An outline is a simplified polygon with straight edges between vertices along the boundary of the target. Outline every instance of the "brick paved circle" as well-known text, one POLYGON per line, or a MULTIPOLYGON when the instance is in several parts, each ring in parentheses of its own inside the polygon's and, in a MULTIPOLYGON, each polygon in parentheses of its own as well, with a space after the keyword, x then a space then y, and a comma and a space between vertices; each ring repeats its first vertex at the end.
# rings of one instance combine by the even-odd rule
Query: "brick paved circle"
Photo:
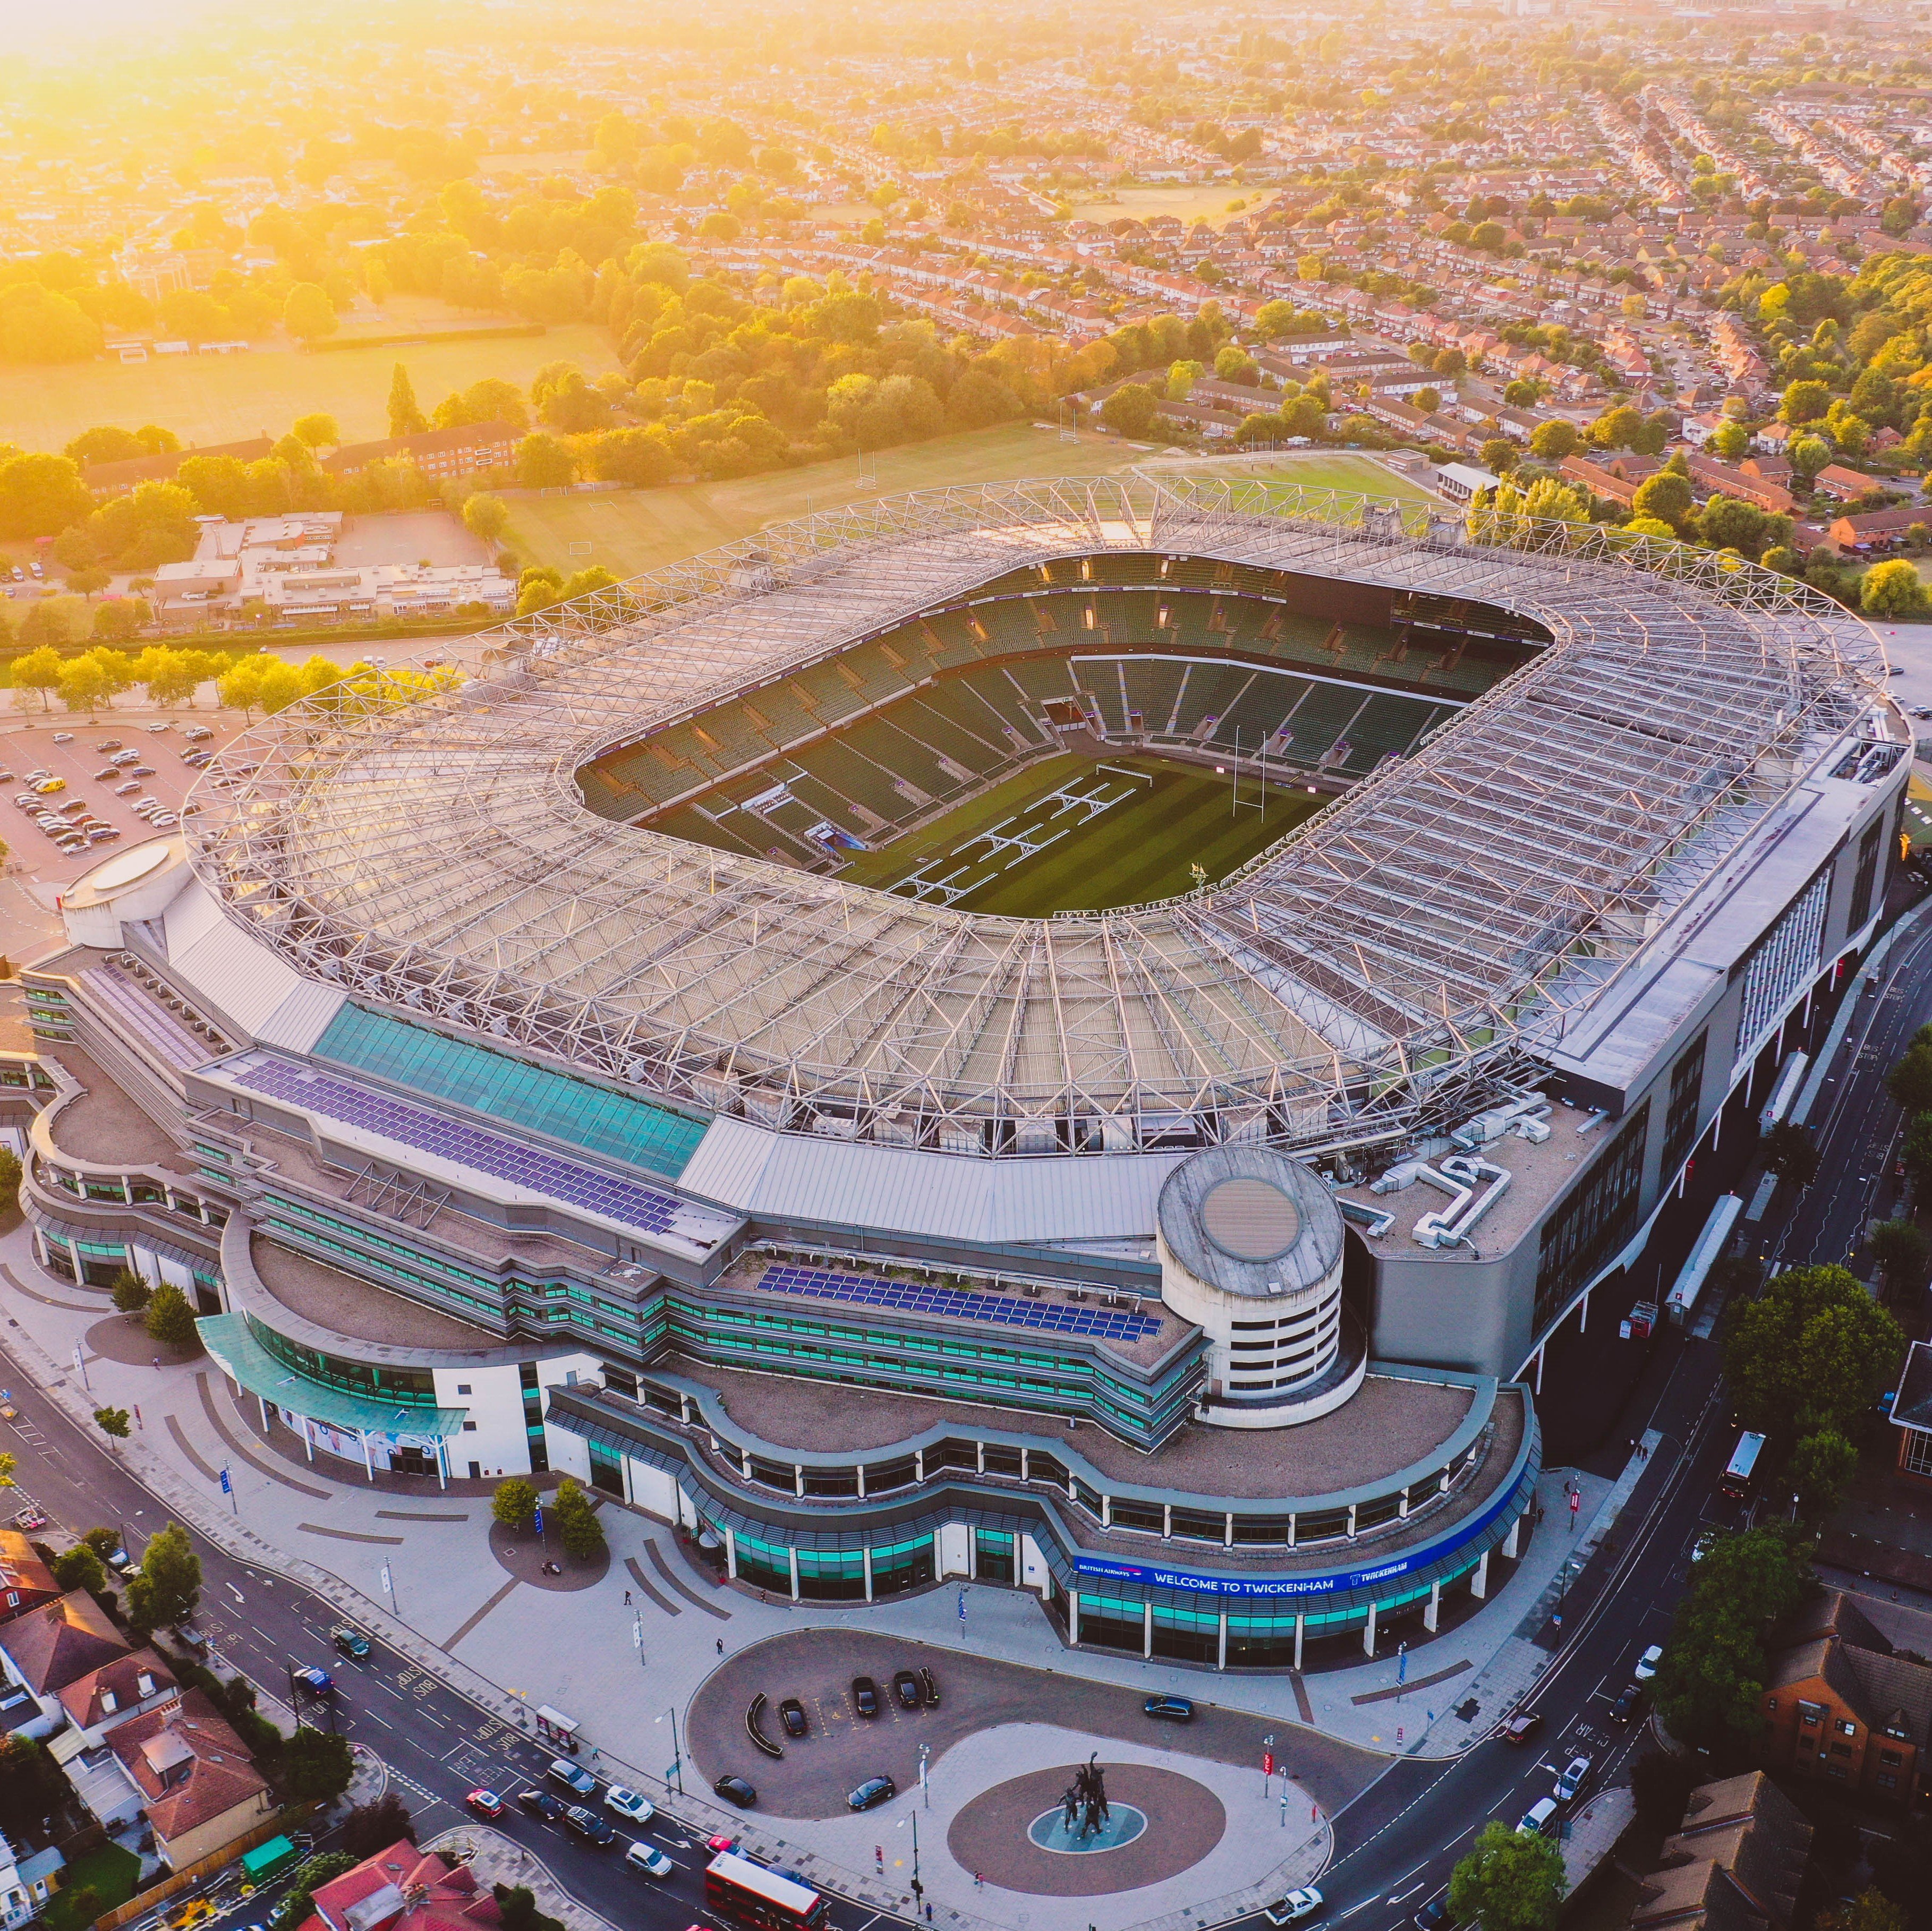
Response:
POLYGON ((177 1366, 195 1359, 202 1351, 198 1341, 188 1348, 173 1348, 154 1341, 147 1334, 140 1317, 116 1315, 95 1323, 86 1331, 85 1339, 88 1353, 124 1365, 148 1368, 158 1358, 162 1366, 177 1366))
POLYGON ((500 1567, 526 1585, 554 1591, 574 1592, 592 1588, 603 1579, 610 1567, 608 1546, 587 1561, 566 1555, 554 1531, 542 1544, 531 1529, 514 1530, 503 1523, 492 1522, 489 1531, 489 1549, 500 1567), (551 1576, 542 1573, 542 1565, 547 1558, 561 1565, 562 1573, 551 1576))
POLYGON ((1133 1840, 1114 1850, 1070 1855, 1042 1849, 1029 1840, 1028 1828, 1042 1813, 1055 1806, 1077 1774, 1077 1765, 1037 1772, 994 1786, 966 1805, 956 1816, 948 1833, 948 1849, 957 1864, 1006 1890, 1042 1896, 1074 1897, 1113 1894, 1155 1884, 1184 1873, 1214 1849, 1226 1831, 1226 1814, 1220 1798, 1200 1783, 1179 1773, 1133 1763, 1103 1762, 1108 1801, 1132 1804, 1145 1813, 1148 1828, 1133 1840))

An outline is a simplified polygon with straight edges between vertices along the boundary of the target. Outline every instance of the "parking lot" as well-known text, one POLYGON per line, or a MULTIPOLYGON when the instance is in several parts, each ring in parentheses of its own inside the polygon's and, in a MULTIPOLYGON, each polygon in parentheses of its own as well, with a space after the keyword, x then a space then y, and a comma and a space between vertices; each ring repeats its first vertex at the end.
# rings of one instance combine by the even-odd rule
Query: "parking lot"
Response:
MULTIPOLYGON (((699 1690, 689 1708, 688 1744, 707 1783, 724 1773, 743 1777, 758 1790, 759 1811, 794 1818, 827 1818, 844 1813, 848 1794, 871 1777, 890 1776, 902 1793, 917 1786, 921 1744, 928 1746, 929 1771, 956 1746, 1000 1725, 1052 1724, 1090 1736, 1098 1747, 1110 1738, 1234 1765, 1257 1765, 1270 1743, 1287 1774, 1330 1812, 1365 1786, 1384 1759, 1307 1729, 1196 1702, 1191 1723, 1156 1722, 1143 1713, 1144 1691, 1027 1667, 861 1630, 800 1630, 754 1645, 722 1663, 699 1690), (938 1708, 904 1708, 892 1691, 895 1672, 931 1669, 940 1696, 938 1708), (752 1699, 762 1691, 767 1700, 760 1720, 763 1734, 784 1752, 782 1760, 766 1757, 749 1738, 744 1720, 752 1699), (863 1674, 878 1684, 879 1714, 862 1719, 854 1708, 851 1679, 863 1674), (796 1698, 806 1713, 808 1732, 802 1740, 784 1735, 778 1708, 784 1699, 796 1698)), ((947 1763, 950 1783, 974 1775, 970 1750, 947 1763)))
POLYGON ((188 754, 213 752, 241 726, 233 714, 115 718, 110 712, 94 721, 53 719, 0 733, 0 796, 11 808, 0 835, 32 883, 58 889, 70 883, 110 853, 178 826, 148 822, 154 814, 176 814, 200 772, 184 760, 188 754), (83 845, 69 838, 66 850, 36 823, 43 814, 98 825, 105 832, 83 845), (62 781, 59 790, 35 795, 33 808, 15 805, 15 799, 35 790, 28 775, 38 771, 62 781), (194 731, 209 734, 191 742, 194 731))

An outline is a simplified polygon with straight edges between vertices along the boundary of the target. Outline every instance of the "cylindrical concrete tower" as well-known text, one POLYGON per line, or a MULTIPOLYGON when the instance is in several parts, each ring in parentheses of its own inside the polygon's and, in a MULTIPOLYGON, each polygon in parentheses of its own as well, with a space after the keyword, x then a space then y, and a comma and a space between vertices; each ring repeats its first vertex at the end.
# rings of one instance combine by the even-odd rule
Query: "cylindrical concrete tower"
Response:
POLYGON ((1341 1306, 1344 1222, 1320 1180, 1304 1165, 1267 1147, 1219 1147, 1192 1156, 1169 1175, 1158 1198, 1156 1234, 1165 1303, 1181 1317, 1198 1324, 1210 1338, 1210 1398, 1203 1418, 1222 1426, 1274 1427, 1311 1420, 1342 1405, 1360 1384, 1366 1351, 1341 1306))

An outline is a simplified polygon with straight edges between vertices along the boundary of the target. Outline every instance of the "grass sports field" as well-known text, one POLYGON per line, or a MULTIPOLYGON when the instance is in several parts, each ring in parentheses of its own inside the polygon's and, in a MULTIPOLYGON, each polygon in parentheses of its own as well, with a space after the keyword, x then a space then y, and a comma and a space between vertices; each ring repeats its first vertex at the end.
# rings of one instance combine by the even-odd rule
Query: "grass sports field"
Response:
POLYGON ((839 876, 928 902, 1015 917, 1042 917, 1058 910, 1097 910, 1173 896, 1196 885, 1195 865, 1215 882, 1312 814, 1324 802, 1297 787, 1270 787, 1263 811, 1257 781, 1244 777, 1237 809, 1228 778, 1205 768, 1136 753, 1100 761, 1071 754, 1033 766, 919 831, 853 861, 839 876))
MULTIPOLYGON (((1109 474, 1150 461, 1154 451, 1085 433, 1073 443, 1024 423, 952 436, 874 455, 862 480, 857 461, 848 458, 720 484, 676 485, 644 490, 508 498, 511 518, 503 539, 522 559, 572 569, 599 563, 620 578, 634 576, 753 533, 766 524, 880 496, 951 484, 1109 474)), ((1316 487, 1422 499, 1425 493, 1382 463, 1346 451, 1186 461, 1187 468, 1276 476, 1316 487)), ((1172 459, 1161 459, 1152 473, 1174 466, 1172 459)))
MULTIPOLYGON (((28 449, 57 451, 91 425, 158 424, 173 431, 184 444, 210 444, 284 433, 296 416, 320 410, 335 415, 346 440, 372 439, 388 435, 387 400, 394 364, 404 363, 425 413, 450 391, 489 376, 527 385, 538 368, 554 360, 573 361, 592 377, 618 367, 604 331, 586 324, 551 328, 542 335, 350 348, 311 355, 290 348, 264 347, 232 355, 182 355, 126 366, 102 360, 50 367, 0 366, 0 419, 4 437, 28 449)), ((447 327, 462 319, 452 315, 424 325, 447 327)), ((360 327, 380 325, 374 317, 361 319, 360 327)), ((412 325, 410 319, 398 315, 394 326, 412 325)))

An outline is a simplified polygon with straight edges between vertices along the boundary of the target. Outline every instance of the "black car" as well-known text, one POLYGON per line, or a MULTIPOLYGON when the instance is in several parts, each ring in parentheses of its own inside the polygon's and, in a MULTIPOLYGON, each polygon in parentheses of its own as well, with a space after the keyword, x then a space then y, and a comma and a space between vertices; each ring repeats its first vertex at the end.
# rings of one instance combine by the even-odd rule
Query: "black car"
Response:
POLYGON ((1612 1720, 1621 1724, 1628 1724, 1632 1722, 1642 1701, 1643 1693, 1641 1686, 1633 1683, 1625 1687, 1614 1702, 1610 1713, 1612 1720))
POLYGON ((893 1691, 901 1706, 909 1711, 919 1709, 922 1704, 922 1691, 919 1679, 913 1669, 904 1669, 896 1672, 891 1681, 893 1691))
POLYGON ((897 1787, 891 1777, 881 1775, 868 1779, 850 1793, 847 1800, 850 1809, 856 1813, 866 1810, 896 1796, 897 1787))
POLYGON ((582 1806, 571 1806, 564 1811, 564 1822, 574 1834, 600 1847, 607 1847, 615 1841, 616 1834, 613 1825, 602 1816, 582 1806))
POLYGON ((1144 1714, 1152 1718, 1181 1723, 1191 1722, 1195 1708, 1190 1699, 1175 1696, 1161 1695, 1148 1697, 1143 1704, 1144 1714))
POLYGON ((868 1676, 862 1675, 853 1678, 851 1687, 854 1705, 859 1715, 866 1719, 876 1718, 880 1708, 878 1687, 874 1681, 868 1676))
POLYGON ((786 1698, 778 1705, 778 1714, 782 1727, 788 1735, 794 1738, 802 1738, 808 1734, 808 1725, 806 1714, 800 1701, 795 1698, 786 1698))
POLYGON ((757 1803, 757 1792, 754 1787, 742 1777, 733 1774, 724 1774, 714 1782, 714 1793, 741 1810, 749 1810, 757 1803))
POLYGON ((1446 1892, 1438 1894, 1426 1903, 1414 1914, 1412 1922, 1416 1931, 1453 1931, 1453 1921, 1449 1916, 1446 1892))
POLYGON ((938 1684, 929 1667, 922 1666, 919 1672, 923 1689, 926 1706, 935 1708, 940 1707, 940 1698, 938 1684))
POLYGON ((554 1822, 565 1816, 566 1807, 549 1792, 530 1787, 518 1792, 517 1800, 519 1804, 547 1822, 554 1822))

